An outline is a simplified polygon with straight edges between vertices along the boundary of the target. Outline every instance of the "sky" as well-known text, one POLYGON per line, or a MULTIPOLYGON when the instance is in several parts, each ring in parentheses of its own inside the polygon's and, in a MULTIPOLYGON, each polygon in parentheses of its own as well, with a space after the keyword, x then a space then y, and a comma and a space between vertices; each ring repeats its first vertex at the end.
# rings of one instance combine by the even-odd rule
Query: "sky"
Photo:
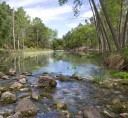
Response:
MULTIPOLYGON (((3 0, 13 8, 14 7, 16 9, 20 7, 23 7, 27 14, 28 15, 32 18, 38 17, 42 19, 43 23, 50 28, 55 29, 58 31, 58 38, 60 38, 66 33, 73 28, 75 28, 80 23, 85 24, 85 19, 87 19, 92 16, 92 13, 90 8, 88 4, 89 3, 84 3, 80 10, 80 15, 77 17, 74 16, 73 8, 73 4, 70 2, 62 6, 61 7, 58 3, 58 0, 3 0)), ((68 0, 70 1, 72 0, 68 0)))

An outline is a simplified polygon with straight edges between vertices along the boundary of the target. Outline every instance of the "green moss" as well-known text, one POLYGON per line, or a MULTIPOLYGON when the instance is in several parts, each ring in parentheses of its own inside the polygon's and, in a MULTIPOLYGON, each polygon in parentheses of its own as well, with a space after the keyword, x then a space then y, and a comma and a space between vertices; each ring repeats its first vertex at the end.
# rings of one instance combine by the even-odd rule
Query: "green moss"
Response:
POLYGON ((0 102, 4 105, 10 104, 14 102, 15 101, 11 98, 6 98, 4 99, 0 102))
POLYGON ((53 99, 52 95, 51 95, 47 93, 44 92, 40 94, 40 100, 42 98, 46 98, 53 99))

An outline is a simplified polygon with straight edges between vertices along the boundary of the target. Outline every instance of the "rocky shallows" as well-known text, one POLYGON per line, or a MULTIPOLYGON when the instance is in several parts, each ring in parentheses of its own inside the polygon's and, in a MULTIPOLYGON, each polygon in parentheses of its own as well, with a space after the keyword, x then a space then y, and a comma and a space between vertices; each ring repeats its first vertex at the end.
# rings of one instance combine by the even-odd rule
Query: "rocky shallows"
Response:
POLYGON ((71 76, 67 76, 60 74, 54 74, 44 73, 41 75, 35 75, 32 73, 27 72, 21 73, 16 73, 15 69, 10 69, 8 75, 0 71, 0 118, 127 118, 128 116, 128 84, 128 80, 116 79, 108 79, 100 82, 96 80, 92 77, 83 78, 82 76, 75 74, 71 76))

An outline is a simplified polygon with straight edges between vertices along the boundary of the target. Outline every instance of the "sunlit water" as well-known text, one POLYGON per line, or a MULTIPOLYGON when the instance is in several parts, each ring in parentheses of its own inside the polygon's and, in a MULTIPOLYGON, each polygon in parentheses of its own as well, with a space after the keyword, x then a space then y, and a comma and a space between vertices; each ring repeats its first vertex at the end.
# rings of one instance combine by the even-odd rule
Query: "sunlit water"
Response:
MULTIPOLYGON (((39 77, 38 76, 44 72, 47 72, 51 74, 56 74, 71 75, 75 73, 79 74, 85 78, 85 80, 87 76, 99 75, 101 69, 99 67, 98 63, 93 60, 87 59, 86 55, 83 56, 78 54, 73 54, 61 52, 57 52, 55 53, 51 53, 39 55, 24 56, 22 55, 13 55, 4 57, 4 56, 1 58, 0 63, 1 67, 0 70, 5 72, 9 70, 9 68, 15 68, 19 73, 23 72, 28 71, 32 72, 34 75, 33 77, 29 77, 29 83, 34 84, 35 80, 39 77)), ((82 81, 82 82, 75 81, 73 82, 63 82, 57 81, 57 88, 52 92, 51 93, 53 97, 53 101, 55 102, 60 101, 64 102, 68 105, 68 109, 72 112, 74 112, 78 111, 81 106, 88 104, 88 102, 91 102, 88 97, 91 92, 90 88, 82 81)), ((42 113, 45 112, 44 108, 45 107, 41 105, 42 103, 38 102, 40 103, 37 103, 40 107, 41 110, 37 117, 40 118, 44 117, 43 116, 42 113)), ((51 101, 52 100, 42 100, 43 103, 46 103, 46 105, 44 106, 48 107, 51 101)))

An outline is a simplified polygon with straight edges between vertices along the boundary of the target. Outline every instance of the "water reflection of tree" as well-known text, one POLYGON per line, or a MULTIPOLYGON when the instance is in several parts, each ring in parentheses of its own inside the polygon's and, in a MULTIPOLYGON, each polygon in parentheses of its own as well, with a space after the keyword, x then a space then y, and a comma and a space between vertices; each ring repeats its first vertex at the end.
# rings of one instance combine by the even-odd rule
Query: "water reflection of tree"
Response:
POLYGON ((62 60, 68 62, 69 62, 74 66, 83 65, 81 64, 87 63, 91 63, 97 65, 97 62, 93 59, 94 60, 89 59, 88 60, 86 55, 82 55, 77 53, 68 53, 58 52, 53 54, 53 59, 56 61, 62 60))
POLYGON ((18 72, 27 71, 31 71, 37 68, 34 67, 38 67, 37 66, 41 68, 42 67, 47 65, 48 63, 48 59, 47 55, 35 55, 31 57, 32 56, 17 55, 11 55, 5 56, 3 55, 1 59, 0 57, 0 64, 1 66, 0 71, 6 72, 10 69, 8 68, 13 68, 17 70, 18 72), (3 65, 5 66, 2 66, 3 65))

